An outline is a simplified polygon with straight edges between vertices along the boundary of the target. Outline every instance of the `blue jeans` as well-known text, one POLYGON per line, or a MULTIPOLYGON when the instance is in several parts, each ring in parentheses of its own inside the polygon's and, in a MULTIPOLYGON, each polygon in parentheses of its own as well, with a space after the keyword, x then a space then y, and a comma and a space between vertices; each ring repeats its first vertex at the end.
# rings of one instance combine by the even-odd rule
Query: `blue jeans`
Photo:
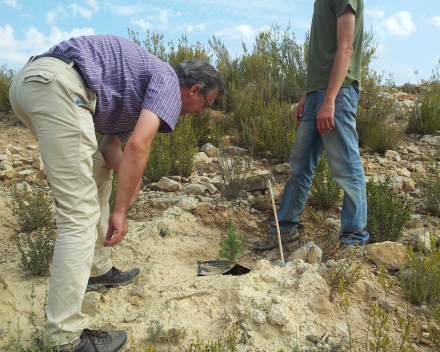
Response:
MULTIPOLYGON (((321 136, 317 128, 317 116, 322 104, 326 90, 320 90, 307 94, 303 114, 289 161, 291 169, 291 173, 285 185, 279 210, 277 214, 281 234, 288 232, 299 224, 299 215, 303 209, 307 200, 315 170, 322 155, 325 150, 332 177, 344 191, 344 196, 341 217, 341 230, 338 242, 353 244, 357 242, 361 245, 368 241, 369 234, 365 230, 367 219, 367 210, 365 176, 358 148, 358 138, 356 130, 356 114, 359 95, 357 88, 352 85, 345 88, 341 88, 335 101, 335 113, 334 117, 335 127, 329 132, 321 136)), ((271 222, 269 233, 276 233, 276 227, 271 222)))

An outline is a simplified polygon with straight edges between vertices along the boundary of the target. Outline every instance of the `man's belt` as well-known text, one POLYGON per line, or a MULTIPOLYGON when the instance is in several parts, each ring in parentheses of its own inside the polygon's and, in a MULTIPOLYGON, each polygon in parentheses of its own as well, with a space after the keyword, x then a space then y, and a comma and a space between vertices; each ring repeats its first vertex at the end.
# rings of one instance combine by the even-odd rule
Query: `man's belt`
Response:
MULTIPOLYGON (((52 57, 64 62, 67 64, 69 64, 73 62, 71 59, 62 55, 54 53, 44 53, 46 54, 42 54, 35 57, 33 61, 37 60, 41 58, 48 57, 52 57)), ((82 78, 82 74, 80 69, 77 63, 76 62, 73 66, 73 70, 74 68, 79 74, 82 78)))

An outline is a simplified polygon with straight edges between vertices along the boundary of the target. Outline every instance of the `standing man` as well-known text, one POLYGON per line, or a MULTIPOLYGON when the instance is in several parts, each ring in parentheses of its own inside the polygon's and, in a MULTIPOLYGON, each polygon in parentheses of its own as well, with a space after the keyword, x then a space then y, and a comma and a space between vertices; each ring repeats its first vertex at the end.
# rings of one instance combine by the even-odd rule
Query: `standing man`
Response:
POLYGON ((217 72, 209 63, 196 60, 183 62, 174 69, 128 39, 110 35, 96 35, 72 38, 53 47, 46 53, 32 58, 13 78, 10 87, 10 100, 15 113, 38 138, 41 155, 54 198, 58 230, 51 273, 47 308, 48 328, 53 339, 61 344, 62 351, 120 351, 127 338, 125 331, 115 331, 108 334, 85 329, 88 317, 80 312, 85 292, 102 286, 127 284, 139 276, 139 269, 122 272, 115 268, 110 260, 111 246, 121 242, 128 231, 126 212, 136 198, 150 151, 150 147, 156 132, 168 133, 173 131, 179 115, 196 112, 200 114, 212 104, 223 88, 217 72), (114 211, 109 215, 109 199, 111 191, 112 170, 118 173, 118 186, 114 211), (95 131, 105 135, 98 149, 95 131), (127 141, 123 152, 120 146, 127 141))
MULTIPOLYGON (((300 237, 297 228, 299 216, 306 203, 316 167, 325 149, 333 179, 344 189, 344 198, 341 216, 341 228, 339 243, 364 245, 369 236, 366 231, 367 211, 365 177, 358 147, 358 137, 356 131, 356 112, 361 84, 361 62, 363 42, 363 15, 364 9, 363 0, 315 0, 308 54, 308 63, 306 83, 306 90, 295 111, 295 119, 298 130, 290 158, 291 174, 285 185, 278 214, 278 218, 282 241, 286 243, 295 241, 300 237)), ((266 250, 277 247, 276 224, 272 221, 267 237, 253 244, 254 248, 266 250)))

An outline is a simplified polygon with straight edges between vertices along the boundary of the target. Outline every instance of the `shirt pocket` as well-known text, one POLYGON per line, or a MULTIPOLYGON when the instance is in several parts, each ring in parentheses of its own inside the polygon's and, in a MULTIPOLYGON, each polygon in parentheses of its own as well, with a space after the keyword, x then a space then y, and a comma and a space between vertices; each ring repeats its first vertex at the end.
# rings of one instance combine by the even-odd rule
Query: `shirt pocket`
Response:
POLYGON ((23 82, 27 83, 30 82, 38 82, 46 84, 51 82, 56 74, 49 71, 37 70, 39 71, 34 70, 36 71, 29 71, 24 73, 22 77, 23 82))

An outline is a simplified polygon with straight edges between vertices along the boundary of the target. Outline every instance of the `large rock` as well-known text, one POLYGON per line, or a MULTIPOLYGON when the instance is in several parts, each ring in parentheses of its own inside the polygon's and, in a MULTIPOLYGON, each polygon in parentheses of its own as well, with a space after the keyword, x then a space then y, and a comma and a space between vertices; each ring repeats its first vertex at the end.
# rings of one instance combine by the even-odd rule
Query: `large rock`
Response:
POLYGON ((267 317, 268 320, 271 324, 283 326, 287 324, 290 311, 288 307, 284 304, 281 301, 280 303, 272 304, 272 305, 269 310, 267 317))
POLYGON ((275 167, 275 171, 281 174, 290 175, 291 171, 290 164, 288 163, 283 163, 285 164, 280 164, 275 167))
POLYGON ((392 159, 398 162, 402 159, 401 158, 398 152, 390 150, 387 150, 384 155, 384 156, 392 159))
POLYGON ((162 177, 159 181, 157 185, 159 189, 169 192, 171 192, 175 191, 179 189, 179 183, 166 177, 162 177))
POLYGON ((186 194, 190 194, 199 195, 204 193, 206 189, 206 187, 202 185, 198 184, 189 184, 189 185, 185 187, 184 191, 186 194))
POLYGON ((308 242, 302 247, 297 250, 289 256, 288 260, 300 259, 311 264, 321 263, 322 259, 322 251, 317 245, 312 242, 308 242))
POLYGON ((7 180, 14 178, 16 174, 16 172, 11 165, 7 165, 5 170, 0 170, 0 179, 9 179, 7 180))
POLYGON ((366 251, 371 260, 379 267, 379 266, 383 265, 386 270, 393 271, 399 270, 402 266, 404 267, 407 265, 406 260, 406 251, 404 245, 400 243, 387 241, 387 242, 371 244, 366 246, 366 251))
POLYGON ((82 304, 82 310, 81 308, 82 313, 89 315, 93 315, 99 311, 99 303, 101 300, 101 294, 97 292, 89 292, 85 294, 82 304))
POLYGON ((223 148, 222 147, 222 151, 232 156, 242 156, 249 155, 249 150, 234 146, 228 146, 223 148))
POLYGON ((275 180, 271 172, 267 172, 269 173, 257 175, 249 177, 245 180, 245 191, 263 190, 268 189, 268 180, 270 180, 273 188, 275 183, 275 180))
POLYGON ((218 190, 217 186, 216 188, 212 183, 206 183, 205 186, 207 190, 208 190, 211 195, 215 194, 218 190))
POLYGON ((42 171, 45 169, 43 163, 41 159, 41 157, 36 157, 32 164, 32 166, 36 169, 42 171))
POLYGON ((209 158, 218 157, 220 153, 219 154, 219 149, 210 143, 206 143, 201 149, 201 152, 204 152, 209 158))
POLYGON ((198 200, 194 198, 187 197, 183 197, 179 202, 178 205, 181 209, 187 211, 191 211, 196 209, 198 204, 198 200))
POLYGON ((208 212, 210 207, 209 203, 201 202, 200 201, 197 205, 195 210, 197 214, 201 215, 202 216, 206 215, 208 212))
POLYGON ((309 306, 312 311, 318 313, 330 313, 332 310, 332 305, 329 300, 325 295, 315 295, 309 302, 309 306))
POLYGON ((402 180, 402 189, 405 191, 414 191, 415 187, 415 185, 414 180, 408 177, 403 177, 402 180))
POLYGON ((19 155, 23 154, 24 151, 23 148, 22 148, 18 146, 13 146, 10 148, 9 149, 12 154, 21 154, 19 155))
POLYGON ((208 155, 204 152, 198 152, 196 156, 194 162, 205 162, 209 159, 208 155))

